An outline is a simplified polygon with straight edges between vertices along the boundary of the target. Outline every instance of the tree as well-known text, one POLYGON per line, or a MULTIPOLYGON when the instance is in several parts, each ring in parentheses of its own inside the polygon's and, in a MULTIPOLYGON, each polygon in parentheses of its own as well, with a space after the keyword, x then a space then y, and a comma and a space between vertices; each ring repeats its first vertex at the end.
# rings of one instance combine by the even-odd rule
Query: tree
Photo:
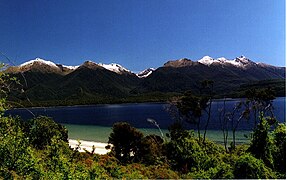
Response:
POLYGON ((30 123, 31 123, 30 138, 31 142, 33 145, 35 147, 39 149, 44 149, 46 146, 51 144, 52 139, 54 136, 58 137, 65 142, 68 142, 68 132, 66 128, 59 124, 58 124, 51 119, 51 118, 43 116, 39 116, 39 117, 32 119, 30 123))
POLYGON ((123 122, 118 122, 113 125, 112 132, 109 137, 109 139, 108 143, 113 145, 112 147, 112 151, 117 159, 121 162, 123 163, 127 163, 132 161, 134 156, 137 156, 137 154, 141 145, 141 141, 144 136, 143 133, 142 133, 133 127, 131 127, 129 123, 123 122))
POLYGON ((218 116, 221 128, 223 135, 223 139, 225 150, 227 153, 228 151, 228 146, 227 148, 228 138, 228 119, 226 115, 226 98, 224 98, 223 102, 223 106, 220 110, 219 108, 219 114, 218 116))
POLYGON ((251 144, 248 150, 252 154, 257 158, 263 160, 265 164, 266 164, 270 167, 273 168, 272 148, 272 143, 271 138, 269 134, 270 128, 270 124, 268 121, 269 117, 265 118, 262 112, 260 119, 261 119, 259 125, 258 123, 257 127, 254 131, 253 137, 251 141, 251 144))
POLYGON ((206 80, 201 83, 201 85, 200 94, 206 98, 204 99, 208 99, 208 102, 206 102, 207 107, 203 109, 207 115, 207 121, 204 128, 204 133, 203 142, 205 142, 207 130, 210 121, 211 115, 211 110, 213 98, 214 95, 213 90, 213 86, 214 82, 209 80, 206 80))
POLYGON ((245 92, 246 100, 236 103, 231 111, 228 112, 226 106, 226 100, 224 99, 223 107, 219 111, 219 116, 218 116, 223 134, 224 144, 227 152, 227 145, 228 131, 230 126, 232 133, 232 138, 231 149, 234 149, 236 144, 236 132, 240 123, 244 120, 249 121, 252 115, 254 120, 254 129, 256 129, 257 124, 260 123, 260 118, 259 116, 262 112, 264 116, 269 115, 274 118, 273 112, 273 108, 272 101, 275 97, 274 92, 270 87, 265 89, 256 90, 254 89, 250 89, 245 92))
POLYGON ((9 106, 6 101, 8 94, 15 86, 15 84, 18 84, 18 82, 15 77, 12 77, 8 74, 4 73, 4 69, 6 68, 5 64, 1 63, 0 64, 0 116, 9 106))
POLYGON ((235 149, 236 143, 236 132, 239 125, 243 119, 244 119, 248 120, 250 116, 250 112, 249 103, 247 103, 243 101, 236 103, 235 104, 232 110, 233 111, 228 112, 227 109, 226 104, 226 100, 224 97, 223 106, 223 107, 219 109, 219 114, 218 116, 221 127, 222 132, 223 134, 223 138, 224 146, 227 153, 229 150, 227 146, 228 140, 229 131, 229 127, 231 127, 232 133, 232 137, 231 150, 235 149))
POLYGON ((235 149, 236 143, 236 132, 238 127, 242 120, 246 119, 247 121, 250 117, 250 112, 249 103, 247 102, 242 101, 240 102, 235 104, 233 109, 232 111, 225 114, 229 122, 231 122, 232 136, 231 150, 235 149))
POLYGON ((135 154, 135 158, 137 162, 140 162, 149 165, 156 164, 160 159, 163 155, 163 145, 164 141, 163 140, 160 136, 154 135, 149 135, 142 138, 139 149, 138 153, 135 154))
POLYGON ((267 88, 257 90, 255 89, 250 89, 245 92, 245 96, 246 96, 248 102, 250 102, 251 106, 251 110, 253 111, 254 125, 254 129, 256 128, 260 115, 260 113, 264 113, 265 116, 269 116, 274 117, 273 111, 273 107, 272 102, 275 98, 275 91, 269 87, 267 88))
POLYGON ((213 81, 209 81, 207 80, 202 82, 201 83, 199 89, 199 96, 194 95, 191 91, 188 91, 184 93, 184 94, 177 103, 176 105, 180 113, 186 121, 186 122, 197 125, 196 126, 199 140, 201 140, 201 135, 200 131, 201 127, 201 122, 203 114, 206 113, 207 117, 206 122, 204 126, 204 129, 203 142, 205 142, 207 130, 211 117, 211 109, 213 97, 213 81))

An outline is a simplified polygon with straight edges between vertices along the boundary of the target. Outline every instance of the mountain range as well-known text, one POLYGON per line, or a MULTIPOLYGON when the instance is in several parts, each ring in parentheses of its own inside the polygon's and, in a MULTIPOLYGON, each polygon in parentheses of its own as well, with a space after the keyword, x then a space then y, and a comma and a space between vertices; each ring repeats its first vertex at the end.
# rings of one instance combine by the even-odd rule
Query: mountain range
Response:
POLYGON ((59 64, 39 58, 28 61, 18 66, 11 66, 5 71, 17 77, 22 85, 22 91, 12 93, 11 98, 14 101, 32 101, 44 104, 81 104, 104 103, 123 101, 130 100, 130 101, 153 100, 158 101, 175 94, 182 93, 187 90, 197 91, 199 82, 206 80, 210 80, 214 81, 214 90, 216 94, 223 96, 231 95, 240 90, 240 87, 264 81, 266 86, 266 81, 276 81, 280 82, 280 86, 285 86, 285 67, 278 67, 262 63, 256 63, 243 56, 230 60, 223 58, 214 59, 208 56, 204 56, 203 58, 195 61, 186 58, 168 61, 162 66, 155 69, 149 68, 139 73, 135 73, 116 63, 108 64, 96 63, 92 61, 86 61, 82 64, 78 66, 70 66, 59 64))

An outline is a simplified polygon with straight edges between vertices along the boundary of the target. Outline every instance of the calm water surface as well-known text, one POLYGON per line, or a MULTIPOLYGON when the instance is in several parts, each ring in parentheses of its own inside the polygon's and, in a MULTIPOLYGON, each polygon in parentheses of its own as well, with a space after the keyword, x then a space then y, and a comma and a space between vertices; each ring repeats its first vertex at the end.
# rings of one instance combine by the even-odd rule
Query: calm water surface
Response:
MULTIPOLYGON (((99 105, 83 106, 61 107, 38 108, 20 109, 15 109, 7 111, 6 113, 14 116, 18 115, 25 120, 41 115, 52 117, 56 122, 64 124, 69 129, 69 138, 74 139, 93 140, 103 142, 107 142, 108 136, 111 131, 111 127, 115 122, 122 121, 128 122, 133 126, 141 129, 145 134, 158 133, 157 128, 146 120, 149 118, 156 120, 165 133, 169 125, 173 123, 174 119, 167 111, 167 104, 161 103, 134 103, 132 104, 99 105)), ((212 103, 212 117, 209 126, 209 132, 211 139, 217 141, 217 137, 222 136, 220 131, 220 124, 218 118, 219 110, 223 105, 222 101, 219 100, 212 103)), ((274 100, 273 102, 275 115, 280 122, 285 122, 286 115, 286 107, 285 103, 286 99, 285 97, 281 97, 274 100)), ((239 127, 241 138, 244 138, 244 134, 248 133, 253 126, 253 122, 252 119, 248 121, 246 120, 240 123, 239 127)), ((238 100, 226 101, 227 110, 231 110, 238 101, 238 100)), ((186 126, 191 129, 195 128, 191 125, 187 124, 186 126)))

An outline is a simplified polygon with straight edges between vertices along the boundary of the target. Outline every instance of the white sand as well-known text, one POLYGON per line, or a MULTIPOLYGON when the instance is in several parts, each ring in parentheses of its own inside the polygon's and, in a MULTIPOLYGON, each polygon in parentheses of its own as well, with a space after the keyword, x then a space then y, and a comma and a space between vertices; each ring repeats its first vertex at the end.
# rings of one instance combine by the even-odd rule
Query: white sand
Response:
MULTIPOLYGON (((93 144, 95 147, 95 153, 98 154, 105 154, 109 152, 111 150, 107 150, 105 147, 109 144, 105 143, 102 143, 98 142, 88 141, 80 140, 80 142, 81 142, 79 151, 81 152, 85 152, 85 150, 89 151, 90 153, 92 150, 93 144)), ((69 145, 71 148, 75 148, 77 147, 79 143, 78 140, 69 139, 69 145)))

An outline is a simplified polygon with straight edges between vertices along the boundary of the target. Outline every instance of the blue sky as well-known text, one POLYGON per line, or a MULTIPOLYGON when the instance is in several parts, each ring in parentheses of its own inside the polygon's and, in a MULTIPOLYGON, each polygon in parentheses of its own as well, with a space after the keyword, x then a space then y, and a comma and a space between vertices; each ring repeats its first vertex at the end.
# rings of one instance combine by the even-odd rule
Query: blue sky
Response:
MULTIPOLYGON (((34 58, 39 57, 59 63, 70 65, 77 65, 87 60, 92 60, 96 62, 108 63, 115 62, 120 64, 133 71, 140 71, 146 68, 162 66, 167 61, 186 57, 193 60, 199 59, 206 55, 216 58, 223 56, 232 59, 238 56, 243 55, 255 61, 263 62, 279 66, 285 66, 285 0, 279 0, 168 0, 86 0, 82 1, 74 0, 31 0, 27 1, 19 0, 0 0, 0 51, 8 56, 17 64, 34 58)), ((5 60, 2 56, 0 60, 5 60)))

